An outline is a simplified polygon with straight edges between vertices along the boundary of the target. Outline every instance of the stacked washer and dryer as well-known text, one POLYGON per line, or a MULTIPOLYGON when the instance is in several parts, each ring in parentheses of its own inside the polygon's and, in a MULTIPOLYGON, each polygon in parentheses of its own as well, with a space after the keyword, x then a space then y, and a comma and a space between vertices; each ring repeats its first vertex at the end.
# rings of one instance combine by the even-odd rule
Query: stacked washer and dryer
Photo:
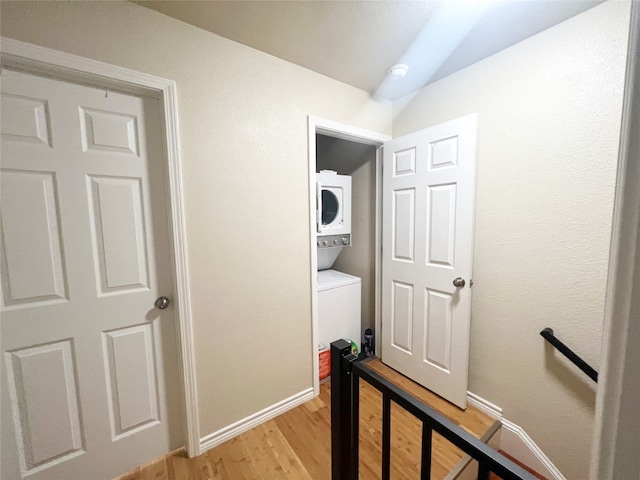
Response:
POLYGON ((323 170, 316 175, 317 189, 317 248, 318 270, 317 274, 318 292, 318 321, 319 343, 329 347, 330 343, 339 339, 348 339, 360 346, 361 334, 361 278, 331 269, 342 250, 351 246, 351 176, 339 175, 334 171, 323 170))

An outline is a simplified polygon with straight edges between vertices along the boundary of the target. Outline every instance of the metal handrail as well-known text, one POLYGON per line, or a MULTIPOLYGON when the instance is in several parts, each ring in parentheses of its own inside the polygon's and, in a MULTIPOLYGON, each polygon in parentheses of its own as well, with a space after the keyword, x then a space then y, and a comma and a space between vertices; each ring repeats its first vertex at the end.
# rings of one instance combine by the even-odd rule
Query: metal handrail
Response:
POLYGON ((597 383, 598 381, 598 372, 594 369, 585 361, 555 336, 553 331, 549 326, 540 332, 540 335, 560 352, 564 355, 581 370, 593 380, 597 383))
POLYGON ((363 379, 383 394, 382 456, 382 480, 388 480, 390 476, 390 418, 391 402, 395 403, 423 422, 421 480, 430 479, 432 433, 435 431, 478 462, 478 480, 488 480, 490 472, 494 472, 505 480, 535 480, 536 477, 499 453, 454 423, 367 366, 366 361, 359 361, 351 352, 351 343, 341 340, 331 343, 331 418, 332 440, 332 480, 358 480, 359 416, 359 378, 363 379))

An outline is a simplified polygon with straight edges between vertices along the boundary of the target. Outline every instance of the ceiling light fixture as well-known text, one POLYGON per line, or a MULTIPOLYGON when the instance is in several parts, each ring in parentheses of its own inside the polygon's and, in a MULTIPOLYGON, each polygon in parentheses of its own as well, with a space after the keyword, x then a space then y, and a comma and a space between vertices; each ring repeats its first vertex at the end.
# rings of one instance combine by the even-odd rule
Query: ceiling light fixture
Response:
POLYGON ((389 72, 390 78, 395 80, 398 79, 404 78, 408 72, 409 68, 408 65, 404 64, 396 64, 389 69, 389 72))

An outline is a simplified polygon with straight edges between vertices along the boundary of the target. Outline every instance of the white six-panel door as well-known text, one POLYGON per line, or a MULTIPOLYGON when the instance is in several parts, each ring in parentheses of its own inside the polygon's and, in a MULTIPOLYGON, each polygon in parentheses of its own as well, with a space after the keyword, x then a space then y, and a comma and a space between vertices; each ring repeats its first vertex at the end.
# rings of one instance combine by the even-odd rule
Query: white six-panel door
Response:
POLYGON ((383 165, 382 330, 382 361, 460 407, 466 407, 470 319, 470 286, 472 258, 476 152, 476 115, 470 115, 387 142, 384 146, 383 165), (453 286, 456 278, 465 280, 465 287, 453 286))
POLYGON ((182 444, 173 309, 159 310, 153 306, 157 296, 171 296, 165 188, 159 104, 157 99, 138 97, 10 71, 3 71, 1 109, 1 178, 2 322, 2 479, 110 479, 182 444))

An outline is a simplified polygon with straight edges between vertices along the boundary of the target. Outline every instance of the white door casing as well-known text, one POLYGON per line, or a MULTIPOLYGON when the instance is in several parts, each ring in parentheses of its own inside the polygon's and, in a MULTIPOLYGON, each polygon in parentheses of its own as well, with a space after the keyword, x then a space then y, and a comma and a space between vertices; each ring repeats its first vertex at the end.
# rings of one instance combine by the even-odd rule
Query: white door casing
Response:
MULTIPOLYGON (((316 148, 316 134, 325 135, 379 147, 391 138, 389 135, 364 129, 309 115, 308 119, 309 201, 310 234, 310 251, 312 334, 310 351, 312 355, 314 395, 319 395, 320 391, 319 372, 319 361, 317 348, 319 341, 318 314, 318 292, 317 269, 318 265, 317 250, 317 190, 316 173, 317 169, 316 148)), ((375 246, 376 323, 377 327, 380 309, 376 307, 380 297, 379 293, 380 251, 379 245, 381 224, 380 206, 381 190, 381 165, 382 159, 378 148, 376 154, 376 199, 375 246)), ((375 342, 379 342, 379 334, 375 342)))
POLYGON ((128 95, 5 70, 2 85, 2 325, 2 465, 5 478, 110 478, 182 444, 173 308, 161 311, 152 305, 158 295, 172 296, 164 175, 159 104, 156 99, 128 95))
POLYGON ((476 155, 477 121, 473 114, 389 141, 384 145, 383 168, 382 275, 382 313, 381 358, 385 363, 462 408, 466 406, 468 371, 470 311, 476 155), (459 277, 465 280, 465 287, 455 287, 452 282, 459 277))

